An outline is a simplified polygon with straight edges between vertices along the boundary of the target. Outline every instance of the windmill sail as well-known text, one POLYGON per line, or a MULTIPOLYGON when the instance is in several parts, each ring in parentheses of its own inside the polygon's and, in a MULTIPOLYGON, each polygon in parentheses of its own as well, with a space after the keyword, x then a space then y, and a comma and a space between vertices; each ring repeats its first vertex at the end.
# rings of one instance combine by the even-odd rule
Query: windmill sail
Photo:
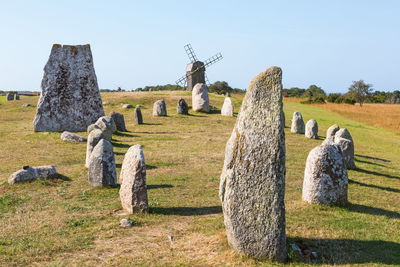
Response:
POLYGON ((198 61, 193 49, 191 45, 189 44, 188 44, 184 46, 186 52, 191 62, 192 63, 198 61))

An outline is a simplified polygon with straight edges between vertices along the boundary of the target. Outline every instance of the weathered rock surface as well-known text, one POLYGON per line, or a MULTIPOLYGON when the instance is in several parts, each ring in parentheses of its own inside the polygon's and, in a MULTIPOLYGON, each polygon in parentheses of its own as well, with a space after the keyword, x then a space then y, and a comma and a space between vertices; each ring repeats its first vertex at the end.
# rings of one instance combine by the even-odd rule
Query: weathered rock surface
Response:
POLYGON ((118 113, 116 112, 112 112, 110 115, 110 117, 112 117, 116 126, 116 130, 119 131, 126 132, 126 130, 124 118, 123 114, 118 113))
POLYGON ((80 135, 66 131, 65 131, 61 134, 61 138, 63 141, 74 142, 86 142, 87 140, 88 139, 80 135))
POLYGON ((134 111, 134 121, 136 125, 143 124, 143 119, 140 107, 136 107, 134 111))
POLYGON ((82 131, 86 131, 87 127, 96 121, 99 117, 104 116, 104 112, 95 73, 90 45, 81 45, 75 46, 54 44, 49 59, 44 69, 44 75, 41 85, 41 92, 34 121, 34 131, 69 131, 73 132, 82 131))
POLYGON ((91 186, 116 186, 117 184, 116 168, 112 144, 105 139, 101 139, 95 147, 92 152, 89 159, 88 170, 88 181, 91 186))
POLYGON ((317 139, 318 137, 318 125, 316 121, 317 120, 312 119, 308 121, 305 127, 305 136, 308 138, 312 138, 317 139))
POLYGON ((104 135, 106 140, 111 141, 112 139, 112 134, 115 130, 116 127, 114 121, 112 117, 107 116, 103 116, 98 119, 95 124, 103 131, 104 135))
POLYGON ((130 104, 123 104, 122 108, 127 109, 134 107, 130 104))
POLYGON ((345 204, 347 201, 348 179, 347 172, 343 159, 343 155, 339 145, 332 142, 327 141, 312 149, 307 158, 304 176, 302 196, 303 200, 311 204, 324 204, 328 205, 335 204, 345 204))
POLYGON ((179 114, 188 115, 189 106, 188 105, 184 99, 182 98, 180 98, 177 105, 177 113, 179 114))
POLYGON ((336 135, 334 134, 340 129, 339 125, 335 124, 331 126, 330 126, 327 131, 326 136, 326 138, 328 138, 336 135))
POLYGON ((153 116, 167 116, 167 112, 166 105, 164 100, 159 100, 155 102, 153 106, 153 116))
POLYGON ((356 169, 356 166, 354 160, 354 143, 352 137, 350 133, 346 128, 342 128, 335 133, 334 142, 339 145, 343 153, 343 157, 345 165, 347 169, 356 169))
POLYGON ((198 83, 193 87, 192 94, 192 109, 195 111, 208 113, 210 110, 208 93, 208 89, 205 83, 198 83))
POLYGON ((20 100, 20 96, 18 93, 16 95, 15 93, 14 100, 20 100))
POLYGON ((226 97, 223 104, 221 111, 221 115, 224 116, 233 116, 234 108, 230 97, 226 97))
POLYGON ((14 99, 14 94, 12 93, 7 93, 6 96, 6 101, 13 101, 14 99))
POLYGON ((101 131, 101 128, 97 125, 95 123, 90 125, 89 125, 87 129, 87 132, 88 134, 95 129, 100 129, 101 131))
POLYGON ((284 127, 285 123, 282 100, 282 70, 278 67, 270 67, 252 80, 247 91, 231 136, 226 145, 224 165, 220 180, 219 195, 221 199, 228 242, 236 250, 247 255, 262 258, 269 258, 284 262, 287 256, 286 249, 285 218, 284 196, 285 186, 285 146, 284 127))
POLYGON ((128 211, 129 213, 133 213, 135 211, 147 212, 149 210, 147 194, 146 175, 146 167, 143 153, 142 148, 139 144, 134 146, 130 147, 124 158, 121 169, 120 178, 121 187, 119 192, 122 206, 124 210, 128 211))
POLYGON ((54 166, 50 165, 44 165, 46 166, 31 167, 27 166, 22 169, 15 172, 9 177, 8 182, 9 184, 13 184, 19 182, 30 181, 38 179, 57 178, 58 175, 54 166))
POLYGON ((93 150, 100 140, 105 139, 105 137, 104 132, 100 129, 95 129, 91 131, 88 136, 87 147, 86 157, 86 161, 85 165, 87 169, 89 166, 89 162, 90 156, 93 150))
POLYGON ((291 132, 294 133, 304 134, 305 132, 305 125, 302 116, 300 112, 297 111, 293 113, 293 116, 291 126, 291 132))
POLYGON ((120 223, 120 227, 125 227, 123 228, 131 227, 133 226, 133 222, 125 218, 123 219, 121 219, 120 223))

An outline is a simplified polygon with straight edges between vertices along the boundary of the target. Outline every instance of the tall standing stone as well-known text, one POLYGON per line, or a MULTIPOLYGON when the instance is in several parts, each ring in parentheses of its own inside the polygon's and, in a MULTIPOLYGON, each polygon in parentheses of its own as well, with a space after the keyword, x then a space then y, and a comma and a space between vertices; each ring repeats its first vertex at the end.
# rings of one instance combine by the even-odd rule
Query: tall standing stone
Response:
POLYGON ((177 108, 177 114, 189 115, 188 114, 189 107, 188 105, 184 99, 182 98, 181 97, 178 101, 177 108))
POLYGON ((294 133, 304 134, 305 132, 305 126, 301 113, 296 111, 296 112, 293 113, 293 115, 291 127, 291 132, 294 133))
POLYGON ((305 136, 308 138, 312 138, 317 139, 318 137, 318 125, 315 119, 312 119, 308 121, 305 127, 305 136))
POLYGON ((143 119, 140 107, 136 107, 134 111, 134 120, 136 125, 144 124, 143 123, 143 119))
POLYGON ((14 100, 20 100, 20 96, 17 92, 14 97, 14 100))
POLYGON ((6 96, 6 101, 13 101, 14 99, 14 94, 12 93, 7 93, 6 96))
POLYGON ((159 100, 155 102, 153 106, 153 116, 167 116, 167 114, 166 105, 164 100, 159 100))
POLYGON ((224 116, 233 116, 233 114, 234 108, 230 97, 226 97, 223 104, 221 111, 221 115, 224 116))
POLYGON ((356 166, 354 160, 354 144, 353 139, 350 133, 346 128, 342 128, 335 133, 334 142, 339 145, 342 151, 345 165, 347 169, 356 169, 356 166))
POLYGON ((125 122, 123 114, 118 113, 116 112, 112 112, 110 115, 110 117, 112 117, 116 126, 116 130, 119 131, 126 132, 126 129, 125 122))
POLYGON ((200 61, 196 61, 187 65, 186 69, 187 85, 187 91, 192 91, 194 87, 197 83, 205 83, 205 72, 204 63, 200 61))
POLYGON ((89 162, 90 156, 93 150, 100 140, 105 139, 105 137, 104 132, 100 129, 94 129, 89 133, 87 143, 86 160, 85 165, 87 169, 89 166, 89 162))
POLYGON ((287 256, 286 249, 285 218, 284 196, 285 186, 285 142, 284 129, 285 123, 282 100, 282 70, 278 67, 270 67, 258 75, 251 81, 242 104, 236 123, 231 136, 226 145, 224 165, 220 180, 219 195, 221 199, 228 242, 236 250, 249 256, 274 259, 278 261, 285 261, 287 256))
POLYGON ((208 113, 210 110, 209 100, 208 93, 208 89, 205 83, 198 83, 193 87, 192 96, 192 109, 195 111, 208 113))
POLYGON ((119 192, 122 206, 124 209, 130 213, 133 213, 135 210, 145 212, 149 210, 147 194, 146 175, 146 167, 143 153, 142 148, 139 144, 134 146, 130 147, 124 158, 121 169, 120 178, 121 187, 119 192))
POLYGON ((89 159, 88 170, 88 181, 91 186, 117 186, 117 181, 116 168, 113 150, 112 144, 108 141, 102 138, 95 147, 92 152, 89 159))
POLYGON ((86 131, 87 127, 96 121, 99 117, 104 116, 104 112, 95 73, 90 45, 79 45, 75 46, 54 44, 48 61, 44 69, 44 74, 41 85, 41 93, 38 104, 37 111, 34 121, 34 131, 86 131))

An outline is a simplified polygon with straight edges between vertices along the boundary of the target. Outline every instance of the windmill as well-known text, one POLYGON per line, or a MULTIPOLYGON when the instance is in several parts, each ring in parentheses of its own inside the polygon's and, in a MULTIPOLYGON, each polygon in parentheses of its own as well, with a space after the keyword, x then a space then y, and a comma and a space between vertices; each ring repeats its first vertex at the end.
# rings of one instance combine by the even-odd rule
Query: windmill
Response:
POLYGON ((205 83, 209 85, 208 79, 205 73, 206 67, 207 67, 219 61, 223 58, 221 53, 217 53, 217 54, 202 62, 198 60, 191 45, 187 43, 184 47, 187 54, 191 62, 187 65, 186 70, 186 75, 177 80, 175 83, 184 87, 187 83, 187 91, 192 91, 193 87, 198 83, 205 83))

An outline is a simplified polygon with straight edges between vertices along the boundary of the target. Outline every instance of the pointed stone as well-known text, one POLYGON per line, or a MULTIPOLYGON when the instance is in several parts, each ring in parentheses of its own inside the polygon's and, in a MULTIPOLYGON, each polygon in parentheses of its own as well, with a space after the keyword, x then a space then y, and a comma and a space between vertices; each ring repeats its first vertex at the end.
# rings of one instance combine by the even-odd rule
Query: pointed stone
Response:
POLYGON ((92 152, 89 159, 88 170, 88 181, 91 186, 117 186, 117 181, 116 168, 112 144, 105 139, 101 139, 95 147, 92 152))
POLYGON ((143 123, 143 119, 140 107, 136 107, 134 111, 134 120, 136 125, 144 124, 143 123))
POLYGON ((189 107, 188 105, 184 99, 182 98, 180 98, 177 105, 177 114, 189 115, 188 114, 189 107))
POLYGON ((356 169, 356 166, 354 160, 354 144, 353 139, 350 133, 346 128, 342 128, 335 133, 334 142, 339 145, 342 151, 343 155, 344 162, 347 169, 356 169))
POLYGON ((223 104, 221 111, 221 115, 224 116, 233 116, 234 108, 230 97, 226 97, 223 104))
POLYGON ((330 126, 327 131, 326 136, 326 138, 328 138, 332 136, 335 136, 335 133, 340 129, 339 125, 335 124, 331 126, 330 126))
POLYGON ((85 167, 88 168, 90 156, 94 148, 98 143, 101 139, 105 139, 105 136, 102 130, 100 129, 95 129, 90 132, 88 137, 87 144, 86 160, 85 167))

